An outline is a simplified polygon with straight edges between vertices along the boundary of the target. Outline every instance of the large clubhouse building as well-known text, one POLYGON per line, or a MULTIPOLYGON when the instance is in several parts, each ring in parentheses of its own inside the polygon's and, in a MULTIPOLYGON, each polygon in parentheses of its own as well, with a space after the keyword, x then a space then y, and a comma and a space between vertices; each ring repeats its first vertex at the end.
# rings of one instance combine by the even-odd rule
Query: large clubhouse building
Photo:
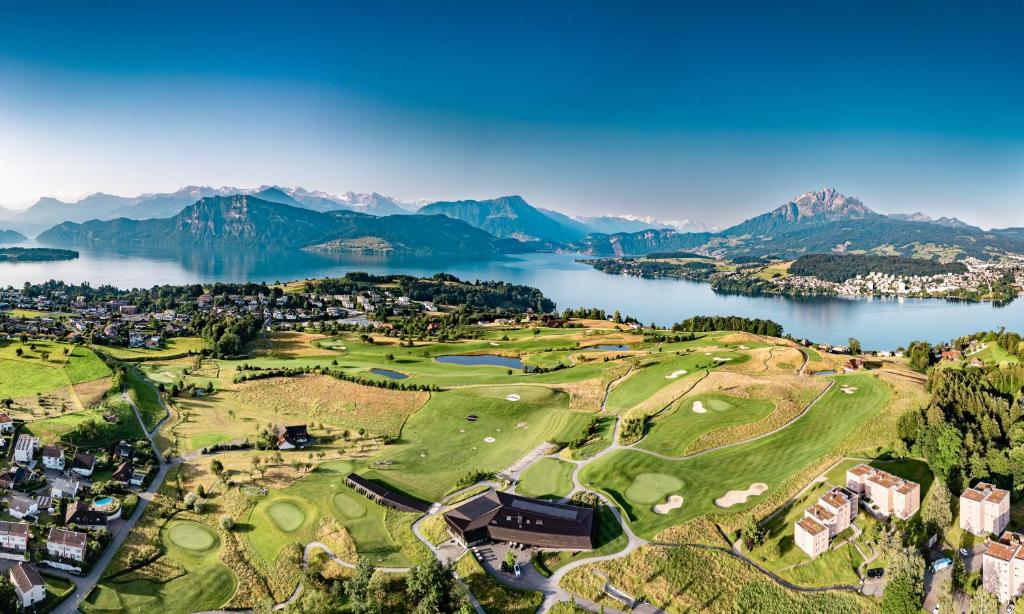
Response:
POLYGON ((871 503, 870 509, 877 515, 888 517, 892 515, 904 520, 908 519, 920 510, 920 485, 865 464, 860 464, 848 470, 846 475, 847 487, 850 491, 860 494, 871 503))
POLYGON ((455 539, 466 547, 489 540, 519 543, 546 549, 573 550, 593 550, 592 534, 594 515, 594 510, 586 507, 549 502, 491 490, 443 514, 449 530, 455 539))

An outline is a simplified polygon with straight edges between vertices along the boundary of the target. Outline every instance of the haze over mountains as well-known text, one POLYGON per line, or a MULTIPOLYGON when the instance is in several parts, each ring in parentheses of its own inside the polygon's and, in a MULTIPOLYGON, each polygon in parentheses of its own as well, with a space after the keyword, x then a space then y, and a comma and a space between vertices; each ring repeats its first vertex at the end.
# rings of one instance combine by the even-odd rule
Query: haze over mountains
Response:
MULTIPOLYGON (((986 258, 1009 252, 1024 253, 1024 229, 983 230, 954 218, 933 219, 922 213, 884 215, 874 211, 858 199, 829 188, 805 193, 774 209, 721 231, 692 225, 673 228, 636 217, 574 217, 531 205, 518 194, 483 200, 440 201, 428 204, 403 202, 376 193, 335 195, 298 188, 264 186, 254 189, 188 187, 176 192, 126 197, 97 193, 72 204, 46 198, 0 224, 0 228, 26 229, 52 227, 38 235, 38 241, 55 244, 178 245, 272 249, 300 248, 424 255, 485 255, 544 250, 558 250, 598 256, 644 255, 652 252, 695 251, 723 258, 795 258, 808 253, 868 253, 950 259, 972 256, 986 258)), ((18 235, 4 234, 10 241, 18 241, 18 235)))

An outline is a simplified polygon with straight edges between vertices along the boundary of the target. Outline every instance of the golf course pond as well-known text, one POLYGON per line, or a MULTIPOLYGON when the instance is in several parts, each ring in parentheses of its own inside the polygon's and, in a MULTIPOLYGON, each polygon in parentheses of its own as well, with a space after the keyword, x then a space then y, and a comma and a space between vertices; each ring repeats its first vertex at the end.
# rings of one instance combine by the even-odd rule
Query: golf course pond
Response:
POLYGON ((523 369, 523 362, 518 358, 502 356, 493 354, 475 354, 473 355, 450 355, 438 356, 435 360, 440 363, 470 366, 494 366, 505 367, 513 369, 523 369))
POLYGON ((375 374, 397 380, 407 379, 409 376, 403 373, 387 369, 373 368, 369 370, 375 374))

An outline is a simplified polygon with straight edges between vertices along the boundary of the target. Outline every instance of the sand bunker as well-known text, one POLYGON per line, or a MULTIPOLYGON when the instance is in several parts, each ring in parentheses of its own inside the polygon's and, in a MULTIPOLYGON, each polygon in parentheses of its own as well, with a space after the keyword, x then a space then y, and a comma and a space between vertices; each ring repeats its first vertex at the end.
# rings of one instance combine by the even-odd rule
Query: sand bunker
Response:
POLYGON ((857 390, 857 388, 846 385, 845 385, 840 388, 842 393, 847 394, 854 394, 857 390))
POLYGON ((484 438, 484 442, 489 443, 493 443, 497 440, 493 437, 491 437, 489 436, 484 438))
POLYGON ((497 342, 492 341, 490 344, 492 346, 498 346, 501 345, 497 342))
POLYGON ((750 497, 759 495, 763 493, 768 489, 768 485, 764 483, 753 483, 745 490, 731 490, 721 497, 715 500, 716 507, 727 508, 739 504, 745 503, 750 497))
POLYGON ((654 505, 652 511, 657 514, 664 515, 672 510, 680 508, 683 504, 683 497, 678 495, 671 495, 666 502, 654 505))
POLYGON ((675 379, 683 375, 687 374, 686 370, 680 369, 682 370, 677 370, 665 376, 666 379, 675 379))
POLYGON ((694 401, 692 405, 692 411, 695 413, 702 414, 707 413, 707 409, 704 406, 703 401, 694 401))
POLYGON ((507 395, 506 400, 511 402, 515 402, 520 400, 520 395, 516 394, 511 394, 507 395))
POLYGON ((738 348, 742 350, 746 350, 749 349, 748 346, 743 345, 739 345, 738 348))
POLYGON ((517 429, 523 429, 527 428, 527 422, 518 422, 516 426, 517 429))
POLYGON ((717 362, 726 362, 731 360, 731 358, 725 357, 715 357, 713 360, 717 362))

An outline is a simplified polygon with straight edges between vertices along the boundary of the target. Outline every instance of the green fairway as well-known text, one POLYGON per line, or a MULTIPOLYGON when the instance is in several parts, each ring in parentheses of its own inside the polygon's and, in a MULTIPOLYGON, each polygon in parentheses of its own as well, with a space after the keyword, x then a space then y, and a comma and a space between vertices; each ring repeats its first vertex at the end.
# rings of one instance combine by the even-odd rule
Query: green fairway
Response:
POLYGON ((347 461, 331 461, 319 465, 315 470, 284 489, 271 491, 269 496, 260 499, 243 522, 251 528, 243 534, 266 564, 272 565, 278 554, 286 546, 293 543, 306 544, 317 539, 316 530, 321 517, 333 517, 345 527, 354 542, 359 557, 375 565, 392 566, 409 566, 415 562, 403 549, 403 545, 410 543, 409 537, 396 531, 411 532, 408 526, 388 522, 386 515, 395 513, 367 499, 344 484, 344 479, 356 466, 347 461))
POLYGON ((574 464, 552 458, 542 458, 531 465, 521 476, 517 489, 517 493, 530 497, 565 497, 572 491, 573 485, 571 477, 575 468, 574 464))
POLYGON ((606 410, 615 413, 621 413, 646 401, 658 390, 673 386, 681 393, 704 371, 726 363, 740 363, 749 360, 749 355, 737 352, 725 351, 715 351, 705 352, 695 351, 677 356, 673 354, 662 356, 657 355, 644 359, 646 366, 624 380, 612 390, 607 399, 606 410))
MULTIPOLYGON (((636 450, 619 450, 585 467, 580 476, 582 482, 606 493, 618 502, 630 519, 636 531, 647 538, 661 530, 718 509, 713 501, 730 490, 746 490, 752 483, 763 482, 769 486, 769 493, 789 477, 831 451, 846 437, 877 413, 890 398, 891 392, 886 385, 870 375, 847 375, 835 377, 837 384, 801 418, 779 432, 746 444, 741 444, 686 460, 666 461, 636 450), (651 496, 645 485, 650 478, 639 478, 644 474, 662 474, 676 478, 682 483, 677 492, 686 500, 682 506, 663 515, 654 513, 649 502, 651 496), (842 383, 857 389, 852 395, 841 392, 842 383), (634 500, 638 494, 642 500, 634 500)), ((729 509, 740 510, 753 506, 761 498, 756 496, 729 509)))
POLYGON ((202 552, 209 550, 217 544, 218 540, 211 530, 204 526, 194 522, 184 521, 172 521, 166 529, 168 539, 177 546, 191 551, 202 552))
POLYGON ((79 609, 86 614, 126 614, 140 612, 158 612, 169 614, 189 614, 193 612, 218 609, 228 601, 237 589, 235 575, 218 559, 219 539, 213 530, 194 521, 175 519, 167 523, 160 532, 160 539, 166 547, 166 556, 170 565, 181 567, 181 572, 164 581, 158 582, 136 573, 130 573, 100 582, 82 603, 79 609))
POLYGON ((568 411, 568 394, 540 386, 485 386, 432 394, 430 400, 407 420, 398 443, 387 447, 378 455, 379 459, 391 463, 367 474, 424 499, 435 500, 455 486, 457 481, 471 471, 500 471, 543 442, 554 440, 569 441, 581 433, 591 418, 591 414, 568 411))
POLYGON ((710 393, 681 399, 666 413, 658 416, 651 424, 649 433, 639 444, 640 448, 667 455, 680 456, 684 454, 688 446, 702 434, 721 428, 758 421, 771 414, 775 407, 770 401, 758 399, 745 399, 718 393, 710 393))

